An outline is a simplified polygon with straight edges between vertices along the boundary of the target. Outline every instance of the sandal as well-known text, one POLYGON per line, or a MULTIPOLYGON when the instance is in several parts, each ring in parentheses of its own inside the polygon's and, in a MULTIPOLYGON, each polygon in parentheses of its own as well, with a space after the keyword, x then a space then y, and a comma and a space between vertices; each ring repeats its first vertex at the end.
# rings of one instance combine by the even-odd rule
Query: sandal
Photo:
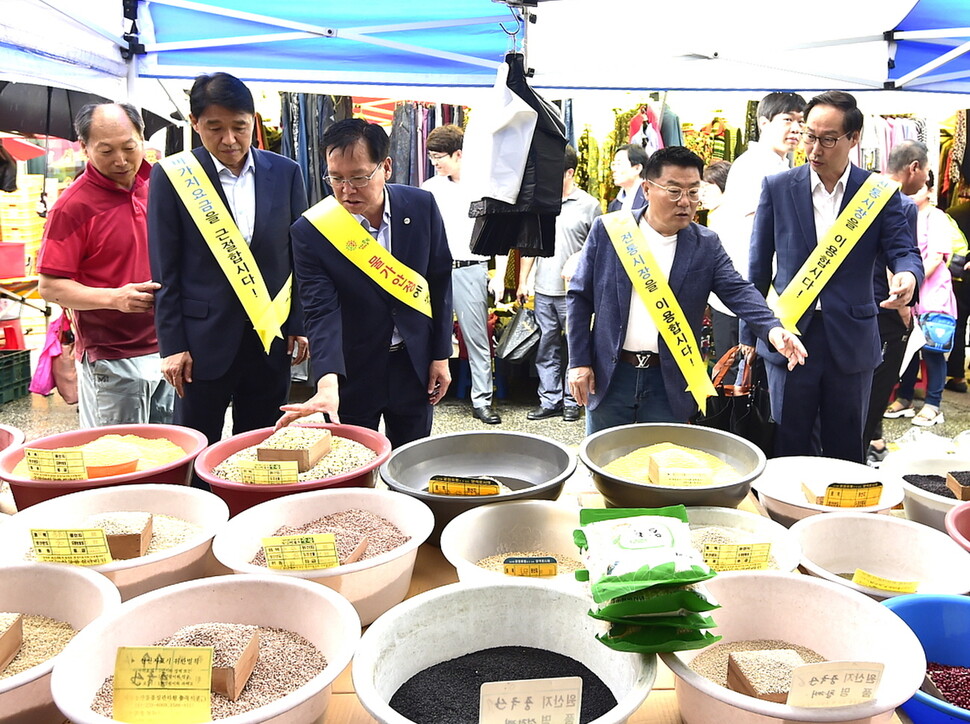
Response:
POLYGON ((922 427, 929 427, 938 424, 944 423, 944 417, 941 410, 931 405, 924 404, 919 413, 914 416, 912 420, 912 424, 922 427))
POLYGON ((894 419, 902 417, 912 417, 916 414, 912 407, 912 401, 901 398, 897 398, 885 411, 883 417, 889 419, 894 419))

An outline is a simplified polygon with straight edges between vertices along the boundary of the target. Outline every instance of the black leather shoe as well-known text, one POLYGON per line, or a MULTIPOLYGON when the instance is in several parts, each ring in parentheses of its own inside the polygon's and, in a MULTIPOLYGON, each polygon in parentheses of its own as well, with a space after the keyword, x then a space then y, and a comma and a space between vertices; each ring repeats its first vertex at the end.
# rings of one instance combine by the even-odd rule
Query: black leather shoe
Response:
POLYGON ((486 424, 498 424, 502 422, 500 415, 496 412, 494 410, 490 404, 482 407, 474 407, 472 413, 475 418, 486 424))
POLYGON ((553 408, 547 408, 540 406, 535 408, 527 413, 527 419, 532 421, 545 419, 555 417, 559 417, 563 412, 563 408, 560 406, 553 408))
POLYGON ((574 422, 579 420, 581 415, 580 408, 579 406, 566 406, 563 411, 563 420, 566 422, 574 422))

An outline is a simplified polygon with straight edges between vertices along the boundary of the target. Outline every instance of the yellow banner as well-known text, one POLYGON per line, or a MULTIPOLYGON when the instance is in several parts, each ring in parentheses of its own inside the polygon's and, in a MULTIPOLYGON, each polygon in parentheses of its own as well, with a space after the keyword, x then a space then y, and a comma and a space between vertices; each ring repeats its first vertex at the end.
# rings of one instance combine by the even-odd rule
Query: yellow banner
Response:
POLYGON ((274 338, 282 338, 282 326, 289 315, 292 290, 292 273, 276 296, 271 297, 250 249, 230 214, 195 155, 187 151, 163 159, 159 162, 203 237, 244 308, 268 355, 274 338))
POLYGON ((626 210, 603 215, 603 222, 617 254, 639 297, 645 305, 662 338, 667 345, 687 383, 687 389, 693 396, 701 412, 705 414, 707 397, 717 395, 696 344, 696 338, 665 277, 661 271, 632 214, 626 210))
POLYGON ((814 303, 821 291, 900 185, 893 180, 877 174, 871 174, 862 185, 818 243, 781 295, 770 289, 767 301, 786 329, 799 335, 796 323, 814 303))
POLYGON ((393 297, 430 318, 432 313, 428 284, 421 274, 402 263, 376 241, 366 229, 347 211, 341 206, 335 197, 329 196, 303 213, 305 217, 334 247, 376 284, 393 297))

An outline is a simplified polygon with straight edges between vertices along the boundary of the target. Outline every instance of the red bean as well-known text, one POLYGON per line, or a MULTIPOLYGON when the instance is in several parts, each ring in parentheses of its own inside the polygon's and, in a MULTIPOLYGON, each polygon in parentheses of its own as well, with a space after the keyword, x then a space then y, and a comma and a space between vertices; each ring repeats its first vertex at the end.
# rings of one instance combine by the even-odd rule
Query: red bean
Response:
POLYGON ((946 702, 970 710, 970 668, 959 666, 950 666, 928 661, 927 670, 930 678, 939 690, 946 702))

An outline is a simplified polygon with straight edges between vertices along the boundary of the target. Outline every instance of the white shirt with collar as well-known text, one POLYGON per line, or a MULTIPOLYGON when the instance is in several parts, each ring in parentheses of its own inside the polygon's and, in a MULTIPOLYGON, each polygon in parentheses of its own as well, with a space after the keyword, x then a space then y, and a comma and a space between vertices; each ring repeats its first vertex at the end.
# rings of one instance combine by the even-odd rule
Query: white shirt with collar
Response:
MULTIPOLYGON (((390 197, 385 187, 384 194, 383 209, 380 227, 375 229, 364 215, 352 214, 357 221, 375 238, 382 247, 393 254, 391 238, 391 208, 390 197)), ((404 341, 395 324, 389 345, 394 346, 404 341)))
MULTIPOLYGON (((649 351, 654 353, 659 352, 659 331, 635 287, 631 292, 630 309, 627 322, 626 335, 621 349, 636 352, 649 351)), ((649 248, 657 262, 660 271, 668 281, 677 245, 677 235, 663 236, 651 227, 644 213, 639 223, 639 227, 649 248)))
POLYGON ((256 209, 255 176, 255 168, 253 154, 251 150, 247 155, 239 176, 234 175, 232 171, 214 156, 210 153, 234 220, 247 245, 251 244, 253 235, 256 209))
MULTIPOLYGON (((810 169, 810 179, 816 236, 816 244, 825 235, 834 223, 840 211, 849 174, 852 166, 850 161, 830 194, 816 172, 810 169)), ((814 306, 816 310, 821 309, 821 299, 819 298, 814 306)))
POLYGON ((633 209, 637 198, 637 187, 635 184, 629 191, 621 188, 617 198, 621 201, 621 209, 629 211, 633 209))

